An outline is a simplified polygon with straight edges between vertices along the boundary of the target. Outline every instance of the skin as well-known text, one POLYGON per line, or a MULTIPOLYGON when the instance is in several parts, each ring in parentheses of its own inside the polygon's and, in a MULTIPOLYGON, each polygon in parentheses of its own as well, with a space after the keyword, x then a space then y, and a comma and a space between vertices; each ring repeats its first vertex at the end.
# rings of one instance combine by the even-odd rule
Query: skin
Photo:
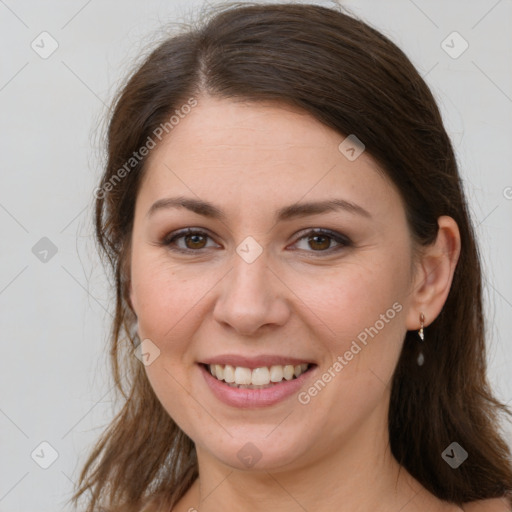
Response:
POLYGON ((391 379, 407 330, 418 330, 420 311, 425 315, 425 327, 435 319, 446 301, 461 246, 457 225, 450 217, 440 217, 438 239, 414 261, 412 241, 399 193, 366 152, 351 162, 337 148, 344 137, 304 113, 284 105, 223 100, 202 96, 195 107, 150 154, 145 177, 137 196, 132 236, 130 301, 138 319, 139 338, 152 340, 161 353, 145 370, 152 387, 167 412, 196 445, 200 476, 173 510, 179 512, 192 508, 206 512, 231 510, 332 511, 460 511, 460 507, 438 500, 397 464, 388 447, 387 420, 391 379), (299 357, 317 363, 315 381, 351 344, 364 329, 373 325, 397 302, 402 310, 305 406, 294 396, 270 407, 242 410, 219 402, 207 386, 196 362, 218 354, 275 354, 299 357), (370 218, 343 209, 274 223, 274 212, 287 205, 336 197, 351 201, 368 211, 370 218), (147 211, 156 200, 177 195, 210 201, 226 214, 225 221, 211 219, 182 208, 160 210, 148 218, 147 211), (174 246, 190 248, 187 255, 160 244, 168 235, 186 227, 201 228, 210 238, 178 239, 174 246), (250 264, 236 253, 237 245, 251 235, 264 251, 250 264), (350 237, 352 244, 340 245, 333 239, 316 241, 307 231, 321 227, 350 237), (257 464, 248 469, 236 455, 248 441, 254 444, 262 455, 257 464))

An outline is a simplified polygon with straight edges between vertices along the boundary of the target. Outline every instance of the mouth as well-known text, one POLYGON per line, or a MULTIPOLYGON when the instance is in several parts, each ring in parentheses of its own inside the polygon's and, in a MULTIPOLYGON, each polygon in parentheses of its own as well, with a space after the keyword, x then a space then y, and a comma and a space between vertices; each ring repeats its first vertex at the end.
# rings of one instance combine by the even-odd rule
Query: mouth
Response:
POLYGON ((302 375, 312 370, 316 365, 312 363, 292 364, 265 366, 258 367, 253 369, 241 366, 235 366, 227 364, 205 364, 201 364, 212 377, 230 387, 241 389, 265 389, 277 386, 282 383, 288 381, 296 380, 302 375))

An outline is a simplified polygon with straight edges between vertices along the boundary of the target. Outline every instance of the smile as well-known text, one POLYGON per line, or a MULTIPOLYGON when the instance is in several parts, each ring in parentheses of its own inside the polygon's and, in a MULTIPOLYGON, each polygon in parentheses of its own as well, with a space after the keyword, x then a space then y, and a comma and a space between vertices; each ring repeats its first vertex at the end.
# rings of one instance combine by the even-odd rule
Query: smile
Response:
MULTIPOLYGON (((315 376, 318 366, 314 363, 286 364, 286 359, 282 359, 284 364, 272 364, 268 366, 262 366, 266 363, 260 360, 257 365, 252 361, 247 361, 252 367, 229 364, 217 364, 221 361, 219 357, 215 363, 202 363, 198 365, 208 389, 216 399, 225 404, 232 407, 247 409, 267 407, 278 404, 295 395, 315 376)), ((241 358, 231 358, 233 364, 238 359, 240 364, 244 364, 241 358)))
POLYGON ((304 362, 304 364, 296 365, 289 364, 285 365, 273 365, 269 367, 264 366, 252 369, 246 367, 216 364, 206 365, 207 369, 213 377, 220 381, 224 382, 232 387, 248 389, 262 389, 273 386, 284 381, 289 381, 297 378, 308 370, 311 365, 304 362))

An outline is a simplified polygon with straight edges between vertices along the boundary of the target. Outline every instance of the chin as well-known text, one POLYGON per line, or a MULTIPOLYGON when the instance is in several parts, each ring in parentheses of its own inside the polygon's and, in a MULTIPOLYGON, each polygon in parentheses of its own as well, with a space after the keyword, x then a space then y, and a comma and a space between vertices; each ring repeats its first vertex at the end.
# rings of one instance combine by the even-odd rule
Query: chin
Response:
MULTIPOLYGON (((226 434, 225 439, 212 443, 212 438, 208 439, 206 443, 201 443, 208 452, 209 456, 234 469, 244 471, 278 471, 300 466, 300 459, 305 463, 305 454, 308 449, 307 441, 312 439, 308 436, 294 436, 288 432, 281 432, 280 439, 276 441, 271 432, 274 427, 270 428, 268 424, 263 427, 249 429, 245 425, 242 432, 239 436, 233 433, 233 438, 226 434)), ((203 450, 198 450, 198 457, 200 453, 203 450)))

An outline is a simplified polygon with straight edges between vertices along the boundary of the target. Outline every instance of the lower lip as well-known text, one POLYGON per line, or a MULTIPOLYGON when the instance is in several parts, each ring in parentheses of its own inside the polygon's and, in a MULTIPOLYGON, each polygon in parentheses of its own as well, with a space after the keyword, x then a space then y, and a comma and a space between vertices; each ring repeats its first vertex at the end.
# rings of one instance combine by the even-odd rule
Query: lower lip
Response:
POLYGON ((212 376, 208 370, 204 365, 200 364, 199 366, 208 385, 215 396, 222 402, 228 405, 239 408, 254 408, 271 406, 285 399, 298 392, 315 368, 311 368, 297 378, 289 381, 284 380, 268 388, 260 389, 237 388, 227 385, 224 381, 220 381, 212 376))

